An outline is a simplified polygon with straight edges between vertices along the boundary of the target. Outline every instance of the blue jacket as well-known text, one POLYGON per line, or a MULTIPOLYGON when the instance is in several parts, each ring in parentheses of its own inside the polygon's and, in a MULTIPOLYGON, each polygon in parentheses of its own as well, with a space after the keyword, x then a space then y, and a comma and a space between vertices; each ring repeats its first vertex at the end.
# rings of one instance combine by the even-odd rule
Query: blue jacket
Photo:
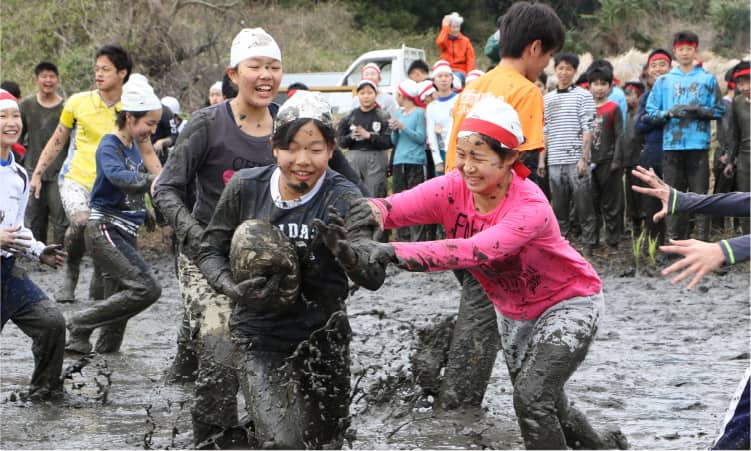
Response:
POLYGON ((663 130, 663 150, 668 151, 693 150, 709 150, 711 135, 711 121, 722 118, 725 108, 716 78, 698 65, 685 75, 678 67, 673 68, 669 73, 658 78, 647 101, 646 110, 650 118, 665 124, 663 130), (665 115, 672 110, 671 117, 665 115))
POLYGON ((621 112, 625 131, 627 121, 627 117, 628 107, 626 98, 624 92, 619 86, 613 85, 610 95, 608 96, 608 100, 613 101, 618 104, 621 112))
POLYGON ((644 137, 643 149, 640 158, 640 165, 646 168, 653 168, 658 175, 662 177, 663 128, 664 124, 660 121, 656 121, 650 118, 646 111, 646 105, 652 91, 647 91, 639 100, 636 116, 635 127, 636 132, 644 137))

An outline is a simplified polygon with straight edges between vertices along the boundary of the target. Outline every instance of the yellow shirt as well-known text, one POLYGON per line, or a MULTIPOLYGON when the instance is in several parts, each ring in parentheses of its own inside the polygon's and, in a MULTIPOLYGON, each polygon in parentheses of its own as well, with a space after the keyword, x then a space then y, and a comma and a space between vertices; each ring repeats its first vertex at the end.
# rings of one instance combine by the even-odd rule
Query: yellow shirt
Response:
POLYGON ((464 89, 457 100, 452 112, 453 124, 447 147, 446 160, 446 171, 454 170, 456 151, 456 142, 459 126, 474 105, 482 98, 492 96, 499 98, 509 104, 517 111, 525 138, 525 142, 518 147, 520 151, 534 150, 543 148, 544 104, 543 96, 538 88, 524 76, 514 69, 507 67, 498 66, 470 84, 464 89))
POLYGON ((75 141, 71 150, 73 156, 69 155, 66 164, 68 170, 64 173, 64 177, 77 182, 91 191, 96 177, 96 168, 95 153, 102 136, 113 131, 115 127, 116 111, 122 108, 121 102, 108 108, 100 96, 98 90, 76 93, 66 101, 60 119, 60 123, 67 128, 72 129, 75 125, 75 141))

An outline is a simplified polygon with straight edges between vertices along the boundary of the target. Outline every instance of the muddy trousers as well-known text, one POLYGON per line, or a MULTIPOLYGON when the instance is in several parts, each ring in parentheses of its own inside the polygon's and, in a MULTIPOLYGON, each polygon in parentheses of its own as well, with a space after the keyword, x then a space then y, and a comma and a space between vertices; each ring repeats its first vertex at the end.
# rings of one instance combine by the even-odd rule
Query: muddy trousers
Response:
POLYGON ((388 155, 386 150, 349 150, 346 156, 351 166, 359 175, 363 182, 370 192, 373 197, 384 198, 387 196, 387 177, 388 155))
POLYGON ((631 226, 631 229, 637 238, 641 232, 642 210, 643 196, 633 191, 632 186, 638 184, 638 178, 632 175, 631 171, 635 169, 636 166, 630 166, 625 169, 625 195, 624 199, 625 203, 626 217, 631 226))
POLYGON ((198 358, 198 368, 196 377, 194 403, 191 411, 193 423, 195 445, 201 445, 210 438, 239 425, 238 415, 237 396, 239 389, 237 374, 236 349, 231 340, 228 323, 232 309, 230 299, 214 290, 210 285, 199 268, 181 253, 178 259, 178 276, 189 332, 192 343, 185 346, 195 350, 198 358))
POLYGON ((606 243, 610 246, 616 246, 623 236, 624 199, 622 170, 611 172, 609 168, 612 161, 608 160, 597 164, 598 165, 592 172, 592 196, 596 219, 596 228, 595 237, 599 241, 601 226, 604 222, 606 243))
MULTIPOLYGON (((394 194, 410 189, 425 181, 425 170, 423 165, 411 164, 395 164, 393 167, 392 186, 394 194)), ((414 242, 422 240, 424 236, 426 227, 422 225, 397 228, 396 232, 397 240, 400 241, 414 242)))
MULTIPOLYGON (((688 191, 700 194, 707 194, 709 185, 709 163, 707 150, 685 150, 681 151, 665 151, 663 155, 663 169, 665 182, 679 191, 688 191)), ((672 239, 687 239, 689 234, 689 215, 685 213, 667 216, 666 221, 668 237, 672 239)), ((705 215, 693 215, 697 240, 709 241, 709 217, 705 215)))
POLYGON ((265 449, 338 449, 342 447, 344 434, 349 425, 350 376, 349 367, 349 343, 351 334, 345 312, 335 312, 324 327, 313 332, 308 339, 300 343, 293 353, 247 350, 243 357, 240 379, 249 415, 253 423, 255 438, 259 446, 265 449))
POLYGON ((526 449, 567 449, 567 445, 572 448, 599 449, 617 447, 595 432, 581 412, 571 406, 564 392, 564 385, 586 356, 590 345, 594 338, 603 306, 602 293, 590 296, 576 297, 559 303, 551 307, 535 320, 513 320, 498 313, 498 324, 504 355, 514 389, 513 395, 514 406, 526 449))
POLYGON ((54 303, 50 301, 43 291, 29 279, 28 275, 20 268, 15 267, 14 257, 2 257, 0 272, 2 302, 0 306, 1 316, 0 331, 9 319, 25 334, 32 339, 32 349, 35 365, 30 384, 29 394, 33 397, 45 398, 51 395, 62 394, 62 382, 61 378, 65 341, 65 319, 54 303))
POLYGON ((36 238, 49 244, 47 237, 48 225, 51 224, 53 233, 53 243, 63 244, 65 233, 68 223, 61 201, 59 189, 57 180, 51 181, 43 181, 42 185, 40 198, 36 200, 35 196, 30 196, 25 214, 25 222, 36 238))
POLYGON ((441 406, 450 409, 465 406, 480 406, 486 390, 500 345, 500 338, 498 332, 494 307, 480 284, 470 272, 465 270, 458 270, 454 272, 462 287, 458 316, 455 324, 449 349, 447 362, 438 397, 441 406))
MULTIPOLYGON (((751 154, 746 151, 742 150, 737 154, 736 165, 736 189, 741 192, 747 192, 751 191, 751 154)), ((747 216, 740 219, 741 227, 743 234, 749 234, 751 231, 751 226, 750 228, 751 221, 747 216)))
POLYGON ((136 237, 105 221, 91 220, 87 225, 85 231, 86 246, 91 250, 94 265, 110 276, 108 283, 114 292, 105 299, 96 302, 93 306, 80 311, 71 317, 69 328, 71 332, 70 348, 79 351, 84 351, 92 332, 97 328, 102 328, 102 334, 96 348, 97 352, 118 352, 128 319, 138 314, 153 304, 161 296, 161 286, 153 276, 149 267, 136 249, 136 237))
POLYGON ((712 449, 750 449, 750 422, 751 418, 750 411, 751 407, 749 377, 751 376, 751 369, 747 369, 745 374, 738 387, 731 401, 730 407, 726 413, 720 433, 713 445, 712 449))
POLYGON ((575 215, 577 221, 582 230, 581 238, 585 245, 593 246, 597 243, 596 226, 596 219, 593 202, 591 176, 589 172, 584 176, 579 175, 575 164, 566 164, 549 166, 548 171, 552 206, 561 231, 561 235, 565 237, 570 233, 570 204, 573 203, 575 215))

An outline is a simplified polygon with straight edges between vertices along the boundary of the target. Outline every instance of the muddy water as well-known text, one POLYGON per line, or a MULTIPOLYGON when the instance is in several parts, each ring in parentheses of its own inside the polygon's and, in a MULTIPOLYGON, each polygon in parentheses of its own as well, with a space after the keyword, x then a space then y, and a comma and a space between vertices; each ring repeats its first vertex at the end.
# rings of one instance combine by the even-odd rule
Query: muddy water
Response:
MULTIPOLYGON (((749 362, 749 267, 740 267, 723 276, 710 276, 695 292, 673 287, 657 277, 619 277, 619 271, 601 263, 607 311, 596 339, 585 362, 567 385, 569 396, 597 427, 620 426, 634 448, 706 448, 713 441, 730 397, 749 362)), ((164 385, 163 374, 174 354, 175 331, 180 319, 180 303, 170 257, 149 253, 148 257, 164 287, 161 300, 130 322, 121 353, 97 357, 65 383, 69 396, 63 404, 29 404, 15 396, 26 388, 33 366, 30 341, 10 322, 0 336, 0 448, 182 448, 191 446, 190 419, 191 385, 164 385)), ((482 409, 457 412, 436 412, 413 384, 409 357, 416 330, 455 312, 458 295, 456 281, 451 273, 411 274, 392 270, 385 286, 377 292, 357 291, 349 301, 352 329, 353 421, 348 446, 355 448, 518 448, 522 446, 513 413, 511 391, 504 363, 498 358, 482 409)), ((48 294, 61 283, 60 273, 32 268, 33 277, 48 294)), ((86 268, 77 295, 84 297, 91 270, 86 268)), ((61 306, 67 316, 87 303, 61 306)), ((66 366, 75 363, 76 358, 66 357, 66 366)))

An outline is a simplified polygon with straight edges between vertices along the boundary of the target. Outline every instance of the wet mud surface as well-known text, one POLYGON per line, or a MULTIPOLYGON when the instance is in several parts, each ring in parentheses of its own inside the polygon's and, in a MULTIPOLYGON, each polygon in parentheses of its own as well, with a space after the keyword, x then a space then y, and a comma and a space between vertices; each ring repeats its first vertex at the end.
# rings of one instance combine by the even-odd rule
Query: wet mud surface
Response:
MULTIPOLYGON (((633 448, 706 449, 715 438, 731 396, 749 364, 749 266, 741 265, 722 275, 711 275, 694 291, 670 286, 664 278, 648 275, 634 277, 627 264, 605 255, 594 258, 603 280, 606 312, 587 358, 566 386, 569 397, 597 428, 620 426, 633 448)), ((22 400, 34 365, 28 338, 10 321, 0 335, 0 448, 38 449, 113 448, 144 449, 186 448, 191 446, 190 415, 192 385, 166 385, 164 374, 174 356, 176 331, 182 317, 172 258, 166 252, 145 253, 164 289, 159 301, 129 322, 121 353, 94 356, 85 366, 74 367, 64 385, 68 394, 63 402, 33 404, 22 400)), ((499 354, 481 410, 436 411, 415 380, 413 347, 420 329, 440 324, 457 311, 459 288, 452 273, 411 274, 391 268, 385 286, 375 293, 360 289, 349 299, 349 314, 354 335, 352 342, 352 423, 345 446, 358 449, 415 448, 521 448, 522 444, 512 407, 512 392, 504 362, 499 354)), ((61 284, 62 273, 27 265, 38 284, 50 295, 61 284)), ((77 294, 83 300, 92 273, 89 259, 85 259, 77 294)), ((92 301, 80 300, 75 304, 60 305, 66 317, 92 301)), ((65 367, 78 363, 78 356, 66 356, 65 367)), ((428 337, 430 342, 441 345, 440 337, 428 337)), ((427 385, 436 383, 420 375, 427 385)))

